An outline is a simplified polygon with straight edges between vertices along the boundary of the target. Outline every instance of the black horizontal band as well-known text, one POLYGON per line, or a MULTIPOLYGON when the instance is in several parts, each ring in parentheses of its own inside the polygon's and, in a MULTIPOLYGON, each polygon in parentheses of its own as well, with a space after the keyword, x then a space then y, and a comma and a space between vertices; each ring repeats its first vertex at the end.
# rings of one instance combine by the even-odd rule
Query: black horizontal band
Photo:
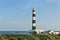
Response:
POLYGON ((32 23, 36 23, 36 20, 32 20, 32 23))
POLYGON ((35 10, 31 10, 34 12, 35 12, 35 10))
POLYGON ((37 14, 33 14, 33 17, 37 16, 35 15, 37 14))
POLYGON ((35 30, 36 28, 36 26, 32 26, 32 29, 35 30))

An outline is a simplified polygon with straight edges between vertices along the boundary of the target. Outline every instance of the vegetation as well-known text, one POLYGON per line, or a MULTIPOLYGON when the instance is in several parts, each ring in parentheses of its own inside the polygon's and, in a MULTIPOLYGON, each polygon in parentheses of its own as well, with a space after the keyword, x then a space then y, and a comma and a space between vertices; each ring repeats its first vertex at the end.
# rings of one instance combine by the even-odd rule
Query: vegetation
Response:
MULTIPOLYGON (((60 37, 60 36, 56 36, 47 34, 38 34, 32 33, 34 34, 0 34, 0 40, 56 40, 56 38, 60 37)), ((59 38, 59 40, 60 40, 60 39, 59 38)))

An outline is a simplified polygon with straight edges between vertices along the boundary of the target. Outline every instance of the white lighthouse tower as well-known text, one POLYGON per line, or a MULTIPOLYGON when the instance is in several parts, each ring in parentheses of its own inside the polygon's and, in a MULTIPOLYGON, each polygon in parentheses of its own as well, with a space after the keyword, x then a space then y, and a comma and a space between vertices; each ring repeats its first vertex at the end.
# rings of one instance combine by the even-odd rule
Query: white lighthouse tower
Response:
POLYGON ((33 8, 32 13, 32 30, 36 30, 36 10, 37 9, 33 8))

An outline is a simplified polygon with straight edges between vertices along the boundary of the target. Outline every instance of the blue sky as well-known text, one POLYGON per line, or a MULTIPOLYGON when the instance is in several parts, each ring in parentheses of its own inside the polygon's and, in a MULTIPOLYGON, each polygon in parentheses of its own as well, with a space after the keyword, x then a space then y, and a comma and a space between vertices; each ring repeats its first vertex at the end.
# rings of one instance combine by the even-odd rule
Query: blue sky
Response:
POLYGON ((19 31, 24 30, 31 30, 32 28, 32 21, 31 23, 32 19, 32 8, 35 7, 36 9, 36 13, 37 25, 37 29, 51 30, 57 30, 58 31, 59 30, 60 32, 60 0, 0 0, 0 31, 3 31, 1 30, 6 31, 6 30, 11 31, 12 29, 12 31, 16 30, 14 31, 21 30, 19 31))

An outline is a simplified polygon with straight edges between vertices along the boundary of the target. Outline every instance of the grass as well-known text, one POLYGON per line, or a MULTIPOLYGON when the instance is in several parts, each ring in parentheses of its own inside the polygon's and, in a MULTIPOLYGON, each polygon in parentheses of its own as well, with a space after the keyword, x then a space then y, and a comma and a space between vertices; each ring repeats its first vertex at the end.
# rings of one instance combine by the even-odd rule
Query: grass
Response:
POLYGON ((0 40, 48 40, 46 39, 54 40, 58 37, 60 38, 59 36, 52 36, 54 35, 44 34, 0 34, 0 40))

